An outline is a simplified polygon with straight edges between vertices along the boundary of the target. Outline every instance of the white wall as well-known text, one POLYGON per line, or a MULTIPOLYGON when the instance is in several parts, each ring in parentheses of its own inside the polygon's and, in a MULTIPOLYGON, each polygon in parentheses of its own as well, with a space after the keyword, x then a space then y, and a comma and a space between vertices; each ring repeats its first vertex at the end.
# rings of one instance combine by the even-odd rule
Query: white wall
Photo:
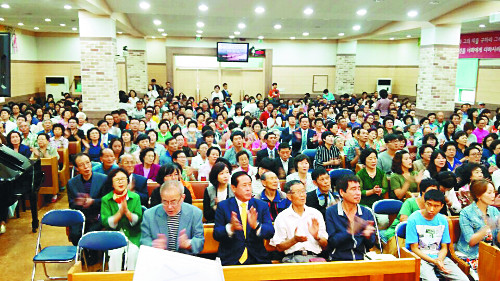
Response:
POLYGON ((361 41, 357 43, 356 61, 356 65, 360 66, 367 65, 419 65, 419 51, 418 40, 414 39, 407 39, 409 40, 391 41, 361 41))
POLYGON ((123 51, 123 47, 126 46, 128 50, 146 50, 146 41, 145 39, 126 36, 118 36, 116 39, 117 53, 118 55, 122 55, 123 51))
POLYGON ((166 56, 165 39, 147 39, 146 42, 146 47, 147 59, 148 63, 161 63, 165 64, 166 62, 166 56))
POLYGON ((79 37, 36 37, 36 46, 38 51, 38 55, 37 60, 42 61, 80 61, 80 41, 79 37))
POLYGON ((17 52, 15 52, 11 45, 11 60, 37 60, 37 54, 36 37, 24 34, 21 32, 16 32, 17 52))

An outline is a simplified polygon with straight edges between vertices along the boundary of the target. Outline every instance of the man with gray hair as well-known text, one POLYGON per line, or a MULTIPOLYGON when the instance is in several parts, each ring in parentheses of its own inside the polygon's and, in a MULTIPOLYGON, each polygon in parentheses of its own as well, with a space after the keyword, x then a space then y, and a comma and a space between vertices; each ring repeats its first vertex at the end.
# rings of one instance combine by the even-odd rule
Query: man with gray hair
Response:
POLYGON ((202 220, 203 215, 200 209, 190 204, 184 203, 184 187, 179 181, 169 180, 164 182, 160 189, 162 204, 146 210, 143 216, 143 221, 141 227, 141 245, 151 246, 160 249, 164 249, 194 255, 198 254, 203 249, 204 243, 204 230, 202 220))
POLYGON ((267 171, 260 176, 261 182, 264 187, 264 189, 261 193, 256 195, 255 198, 264 201, 269 207, 272 222, 274 222, 279 213, 287 208, 291 205, 291 201, 287 199, 287 195, 279 189, 279 180, 276 174, 271 171, 267 171))
POLYGON ((140 195, 141 201, 141 205, 148 206, 148 199, 147 178, 143 176, 139 175, 133 173, 135 164, 136 164, 134 157, 130 154, 126 153, 119 157, 118 161, 119 167, 127 171, 129 178, 129 190, 133 191, 140 195))
POLYGON ((85 113, 83 112, 80 112, 76 113, 76 118, 78 119, 78 123, 79 129, 81 129, 84 133, 86 135, 88 130, 95 126, 92 124, 87 122, 87 117, 85 113))

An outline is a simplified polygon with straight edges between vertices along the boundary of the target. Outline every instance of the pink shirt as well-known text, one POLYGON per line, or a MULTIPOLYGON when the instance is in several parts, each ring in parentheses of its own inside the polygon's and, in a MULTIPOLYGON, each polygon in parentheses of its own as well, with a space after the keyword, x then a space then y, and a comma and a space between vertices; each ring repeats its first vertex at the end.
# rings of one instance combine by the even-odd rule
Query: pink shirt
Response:
POLYGON ((471 133, 473 134, 477 137, 477 141, 478 143, 482 143, 483 139, 489 134, 489 131, 482 129, 477 128, 471 133))

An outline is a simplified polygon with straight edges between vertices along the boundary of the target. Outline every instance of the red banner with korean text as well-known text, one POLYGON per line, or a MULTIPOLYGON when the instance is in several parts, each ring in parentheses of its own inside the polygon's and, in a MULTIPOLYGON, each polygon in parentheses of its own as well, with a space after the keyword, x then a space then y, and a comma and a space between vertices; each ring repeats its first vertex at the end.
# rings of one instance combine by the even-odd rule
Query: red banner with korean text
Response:
POLYGON ((460 46, 459 53, 459 58, 476 58, 483 59, 496 58, 500 58, 500 31, 496 31, 492 32, 475 33, 465 34, 461 34, 460 46))

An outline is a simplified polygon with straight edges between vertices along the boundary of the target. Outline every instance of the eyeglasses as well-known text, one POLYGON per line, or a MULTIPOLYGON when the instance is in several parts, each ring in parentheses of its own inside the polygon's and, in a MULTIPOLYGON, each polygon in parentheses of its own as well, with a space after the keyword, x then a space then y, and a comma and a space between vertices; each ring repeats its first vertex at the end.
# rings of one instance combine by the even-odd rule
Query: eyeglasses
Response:
POLYGON ((118 183, 122 182, 126 182, 127 180, 127 178, 114 178, 113 181, 118 183))
POLYGON ((162 204, 167 207, 170 206, 174 207, 178 205, 181 199, 180 197, 179 199, 171 201, 162 201, 162 204))
POLYGON ((291 194, 302 195, 308 194, 307 193, 305 189, 304 188, 303 190, 293 191, 288 192, 291 194))

